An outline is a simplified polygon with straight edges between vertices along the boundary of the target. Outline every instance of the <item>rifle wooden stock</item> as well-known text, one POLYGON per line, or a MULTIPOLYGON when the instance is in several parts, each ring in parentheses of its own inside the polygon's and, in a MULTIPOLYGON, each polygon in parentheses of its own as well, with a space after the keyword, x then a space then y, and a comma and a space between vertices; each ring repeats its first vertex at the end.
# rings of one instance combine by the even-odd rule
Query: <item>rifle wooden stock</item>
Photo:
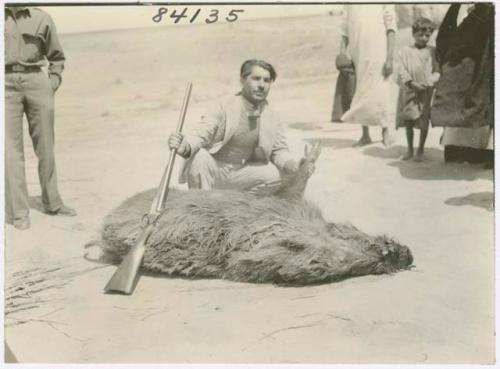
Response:
MULTIPOLYGON (((117 292, 130 295, 134 290, 139 278, 139 271, 143 258, 148 239, 155 227, 157 220, 165 208, 165 204, 168 193, 168 187, 170 182, 176 154, 176 149, 171 149, 169 160, 167 166, 164 171, 158 190, 149 212, 145 217, 147 222, 143 229, 141 234, 136 243, 124 258, 104 289, 107 292, 117 292)), ((177 132, 182 132, 182 130, 186 114, 189 100, 192 88, 192 84, 188 82, 177 127, 177 132)))
POLYGON ((120 292, 126 294, 131 294, 134 290, 139 278, 139 270, 143 259, 146 243, 154 228, 155 224, 151 223, 144 228, 137 242, 123 259, 121 263, 105 287, 105 291, 109 292, 110 291, 120 292))

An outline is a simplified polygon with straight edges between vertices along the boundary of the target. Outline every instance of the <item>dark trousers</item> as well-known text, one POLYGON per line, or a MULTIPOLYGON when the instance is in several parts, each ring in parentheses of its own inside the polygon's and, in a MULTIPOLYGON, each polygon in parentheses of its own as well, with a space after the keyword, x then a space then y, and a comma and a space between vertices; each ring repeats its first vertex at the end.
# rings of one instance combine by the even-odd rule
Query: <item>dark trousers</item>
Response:
POLYGON ((336 85, 332 112, 331 117, 331 122, 341 122, 341 118, 346 111, 349 110, 354 95, 356 84, 356 80, 354 71, 350 70, 340 70, 339 73, 336 85))
POLYGON ((42 193, 42 202, 45 209, 49 211, 54 211, 60 208, 62 204, 57 185, 57 180, 54 151, 54 94, 49 79, 42 71, 29 73, 5 73, 5 212, 6 222, 10 223, 29 214, 29 205, 25 171, 23 137, 23 115, 26 114, 30 134, 38 161, 38 172, 42 193))

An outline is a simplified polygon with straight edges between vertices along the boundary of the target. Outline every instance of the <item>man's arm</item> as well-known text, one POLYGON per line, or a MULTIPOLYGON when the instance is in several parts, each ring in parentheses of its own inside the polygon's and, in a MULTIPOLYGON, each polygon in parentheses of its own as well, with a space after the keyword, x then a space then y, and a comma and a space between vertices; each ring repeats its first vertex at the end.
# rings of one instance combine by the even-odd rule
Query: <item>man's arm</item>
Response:
POLYGON ((273 145, 273 148, 271 153, 270 160, 280 171, 284 171, 289 165, 290 167, 292 160, 295 164, 295 161, 292 156, 289 150, 288 144, 284 132, 284 127, 280 124, 279 128, 277 132, 275 141, 273 145))
POLYGON ((191 130, 191 133, 186 135, 173 133, 169 141, 170 148, 176 148, 179 150, 178 154, 186 159, 190 158, 198 152, 202 148, 210 147, 214 142, 222 141, 224 137, 225 115, 221 105, 220 105, 215 109, 205 116, 202 116, 201 120, 196 127, 191 130), (180 139, 173 139, 172 137, 177 135, 180 139))
POLYGON ((340 49, 339 54, 344 56, 347 52, 347 48, 349 44, 348 34, 347 23, 347 11, 346 6, 345 4, 342 13, 342 15, 340 27, 341 34, 340 49))
POLYGON ((431 47, 430 49, 432 60, 432 80, 433 86, 438 81, 440 77, 441 69, 436 56, 436 51, 435 47, 431 47))
POLYGON ((383 17, 384 25, 386 29, 386 60, 384 64, 382 73, 385 78, 389 77, 393 71, 393 65, 395 45, 395 33, 397 28, 396 15, 394 5, 386 4, 383 10, 383 17))
POLYGON ((347 53, 348 41, 348 37, 344 35, 343 34, 341 38, 340 49, 339 53, 340 55, 344 55, 347 53))
POLYGON ((60 43, 55 25, 50 15, 46 14, 46 22, 44 35, 45 39, 45 49, 46 53, 45 55, 49 63, 48 71, 49 77, 51 80, 54 90, 58 88, 62 81, 62 73, 64 68, 65 56, 60 43))

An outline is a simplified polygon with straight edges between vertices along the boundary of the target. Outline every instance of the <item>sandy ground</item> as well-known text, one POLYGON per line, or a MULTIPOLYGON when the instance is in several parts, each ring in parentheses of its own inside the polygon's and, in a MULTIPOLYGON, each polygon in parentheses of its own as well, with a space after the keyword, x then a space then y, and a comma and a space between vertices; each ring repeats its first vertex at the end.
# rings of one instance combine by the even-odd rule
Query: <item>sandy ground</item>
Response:
MULTIPOLYGON (((441 129, 431 129, 425 163, 400 162, 405 144, 404 131, 396 132, 397 143, 386 150, 379 141, 361 150, 350 147, 360 134, 359 126, 328 123, 336 74, 333 66, 338 22, 330 16, 276 21, 269 20, 212 25, 209 32, 201 26, 71 35, 61 37, 68 59, 63 85, 57 96, 57 156, 60 188, 66 202, 80 212, 77 218, 50 217, 41 213, 35 160, 30 143, 26 141, 27 174, 32 202, 32 229, 22 232, 6 226, 6 288, 19 285, 27 287, 25 310, 9 313, 5 320, 5 337, 19 361, 36 363, 166 363, 492 363, 494 359, 494 306, 493 173, 475 165, 443 164, 443 154, 438 142, 441 129), (253 56, 268 59, 277 66, 279 76, 271 94, 272 102, 281 109, 294 150, 301 152, 304 141, 321 140, 324 148, 305 196, 323 209, 325 217, 333 221, 350 221, 367 233, 392 235, 413 250, 416 268, 393 275, 363 277, 320 286, 290 288, 215 280, 194 280, 142 277, 133 296, 106 295, 101 291, 116 267, 92 263, 84 259, 84 245, 97 237, 103 216, 131 194, 157 186, 168 157, 166 138, 175 125, 187 80, 195 84, 186 126, 193 125, 199 113, 216 98, 238 90, 237 72, 242 59, 253 56)), ((380 140, 379 129, 372 129, 373 139, 380 140)))

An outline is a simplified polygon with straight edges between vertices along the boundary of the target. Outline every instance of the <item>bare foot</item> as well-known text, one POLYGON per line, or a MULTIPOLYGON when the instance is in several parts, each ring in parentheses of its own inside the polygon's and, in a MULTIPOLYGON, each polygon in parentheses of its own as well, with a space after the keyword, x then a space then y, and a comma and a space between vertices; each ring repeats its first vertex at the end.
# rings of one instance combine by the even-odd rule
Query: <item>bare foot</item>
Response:
POLYGON ((419 151, 417 151, 417 153, 414 159, 412 159, 416 162, 420 162, 424 161, 424 156, 423 152, 419 151))
POLYGON ((402 160, 410 160, 413 156, 413 151, 407 151, 405 155, 400 159, 402 160))
POLYGON ((385 146, 387 147, 393 144, 395 141, 392 137, 387 131, 383 131, 382 136, 382 141, 384 145, 385 146))
POLYGON ((362 136, 354 145, 353 143, 353 147, 359 147, 368 145, 372 143, 372 141, 370 137, 362 136))

